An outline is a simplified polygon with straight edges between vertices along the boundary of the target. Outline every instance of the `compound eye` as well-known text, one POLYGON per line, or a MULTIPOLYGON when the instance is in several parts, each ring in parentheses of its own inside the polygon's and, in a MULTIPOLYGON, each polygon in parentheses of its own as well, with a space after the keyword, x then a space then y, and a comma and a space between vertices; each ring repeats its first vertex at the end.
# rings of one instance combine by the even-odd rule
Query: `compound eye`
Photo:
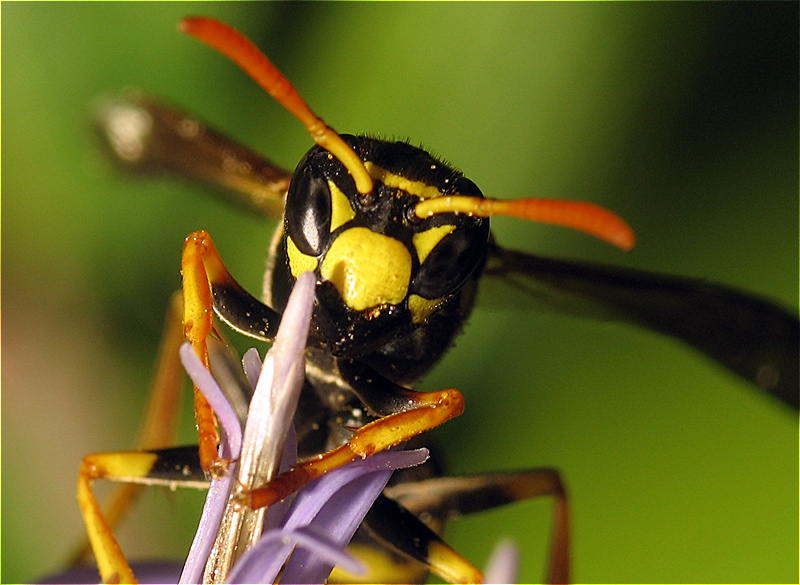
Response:
POLYGON ((288 193, 286 207, 286 227, 288 235, 302 253, 313 256, 317 256, 321 253, 325 239, 330 234, 331 217, 332 211, 331 194, 326 180, 309 172, 295 173, 288 193))
POLYGON ((488 235, 488 229, 468 229, 460 228, 446 236, 434 247, 424 260, 411 284, 410 292, 428 299, 436 299, 456 292, 477 266, 482 257, 488 235))

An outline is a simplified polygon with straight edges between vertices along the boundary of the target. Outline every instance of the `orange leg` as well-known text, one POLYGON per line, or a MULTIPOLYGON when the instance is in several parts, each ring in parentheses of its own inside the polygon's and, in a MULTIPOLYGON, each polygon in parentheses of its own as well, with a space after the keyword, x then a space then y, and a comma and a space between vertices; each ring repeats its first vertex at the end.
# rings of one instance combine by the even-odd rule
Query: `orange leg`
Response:
MULTIPOLYGON (((153 384, 145 423, 137 447, 150 450, 164 447, 172 443, 182 376, 178 348, 186 336, 203 362, 208 365, 207 337, 214 332, 212 319, 213 301, 213 285, 233 289, 245 299, 252 299, 234 281, 222 263, 207 232, 196 232, 187 238, 182 261, 183 283, 183 298, 177 295, 172 304, 160 352, 159 364, 153 384)), ((78 497, 90 544, 105 582, 133 582, 133 576, 121 551, 111 528, 129 509, 141 485, 121 485, 112 495, 104 512, 91 491, 91 481, 102 478, 130 481, 147 476, 150 470, 139 453, 90 455, 83 460, 78 480, 78 497)), ((224 473, 227 463, 219 458, 217 450, 219 439, 214 413, 201 393, 195 388, 195 414, 198 428, 200 461, 204 471, 213 475, 224 473)), ((77 561, 83 557, 82 550, 76 556, 77 561)))
MULTIPOLYGON (((183 293, 184 307, 184 334, 204 364, 208 366, 208 355, 207 338, 212 334, 218 337, 213 326, 213 310, 217 312, 231 327, 246 335, 267 340, 273 340, 279 319, 279 315, 246 292, 232 277, 222 262, 210 236, 205 230, 199 230, 189 235, 185 240, 182 258, 183 293)), ((218 457, 219 434, 214 413, 200 391, 194 387, 195 416, 198 430, 200 459, 203 469, 213 475, 224 474, 227 464, 218 457)))
MULTIPOLYGON (((183 280, 184 318, 184 335, 191 344, 205 366, 209 367, 207 339, 213 328, 212 319, 212 310, 213 304, 205 260, 207 256, 212 260, 220 261, 212 242, 205 232, 195 232, 186 238, 182 258, 181 269, 183 280)), ((216 419, 210 406, 198 388, 194 385, 194 407, 199 439, 199 450, 201 464, 205 470, 214 473, 223 473, 223 465, 218 456, 219 436, 216 419)))
POLYGON ((421 433, 431 429, 462 413, 464 406, 463 396, 455 389, 424 393, 415 393, 416 408, 383 417, 358 429, 349 442, 329 452, 297 464, 268 484, 245 493, 241 497, 241 503, 251 508, 258 508, 271 505, 293 493, 317 477, 353 461, 359 457, 364 458, 405 441, 421 433))

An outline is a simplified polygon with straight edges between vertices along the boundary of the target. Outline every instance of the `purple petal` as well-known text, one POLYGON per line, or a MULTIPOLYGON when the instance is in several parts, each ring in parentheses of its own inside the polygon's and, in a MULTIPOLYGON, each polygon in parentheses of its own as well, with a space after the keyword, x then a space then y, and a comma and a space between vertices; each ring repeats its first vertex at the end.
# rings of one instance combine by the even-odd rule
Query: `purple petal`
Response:
MULTIPOLYGON (((281 533, 290 533, 310 527, 316 533, 325 534, 329 540, 343 550, 372 504, 387 482, 392 470, 420 464, 429 458, 427 448, 413 451, 390 451, 379 453, 366 459, 356 461, 323 476, 302 489, 296 496, 281 533)), ((296 550, 292 553, 293 545, 280 540, 269 539, 248 550, 238 562, 231 576, 237 582, 273 582, 289 556, 291 556, 282 576, 284 582, 323 583, 335 563, 321 557, 314 548, 296 550)))
MULTIPOLYGON (((293 500, 291 497, 276 503, 267 508, 264 524, 264 530, 265 532, 271 529, 276 529, 280 526, 287 514, 293 500)), ((286 471, 297 462, 297 439, 295 430, 293 424, 289 429, 285 442, 278 473, 286 471)))
POLYGON ((200 521, 182 572, 179 583, 198 583, 202 582, 205 566, 215 540, 223 513, 227 504, 234 474, 229 472, 224 478, 212 480, 206 499, 200 521))
POLYGON ((251 348, 245 352, 242 360, 244 372, 252 388, 256 387, 259 375, 262 365, 262 361, 258 355, 258 351, 254 348, 251 348))
POLYGON ((423 448, 410 451, 383 451, 365 459, 357 460, 341 468, 334 470, 312 482, 297 494, 292 508, 285 522, 287 529, 309 524, 314 518, 322 507, 334 494, 356 478, 372 472, 391 470, 415 466, 420 464, 427 460, 429 454, 427 449, 423 448))
POLYGON ((273 346, 267 354, 252 398, 245 428, 241 458, 239 480, 245 488, 253 487, 255 483, 262 483, 272 476, 278 465, 286 435, 291 425, 305 377, 304 364, 304 355, 313 304, 315 280, 311 273, 304 273, 299 276, 288 301, 273 346))
MULTIPOLYGON (((273 345, 265 357, 255 390, 251 399, 247 416, 234 491, 246 490, 268 481, 278 469, 305 377, 304 356, 314 298, 315 277, 306 273, 299 276, 291 294, 273 345)), ((223 512, 216 538, 206 565, 206 573, 211 571, 224 580, 236 563, 236 558, 248 547, 255 543, 261 535, 266 521, 266 510, 252 510, 238 505, 230 499, 223 512)), ((279 520, 274 513, 269 520, 274 523, 279 520)))
MULTIPOLYGON (((212 548, 228 498, 236 468, 234 463, 224 478, 212 480, 199 523, 179 583, 196 583, 201 582, 206 561, 212 548)), ((181 360, 189 376, 206 398, 216 414, 222 431, 221 456, 227 459, 235 459, 239 457, 242 440, 241 427, 237 416, 216 381, 200 360, 190 343, 186 342, 180 348, 181 360)))
POLYGON ((485 572, 485 583, 516 583, 518 578, 519 566, 519 551, 517 546, 511 541, 503 541, 497 544, 487 564, 487 568, 485 572))
MULTIPOLYGON (((391 476, 392 471, 380 471, 355 479, 347 488, 339 491, 325 503, 312 524, 315 529, 325 532, 331 540, 343 549, 349 542, 356 530, 363 520, 372 504, 383 490, 391 476)), ((286 583, 324 583, 333 568, 334 564, 311 550, 302 549, 295 551, 289 560, 282 576, 282 581, 286 583)))
MULTIPOLYGON (((264 558, 269 560, 260 563, 252 562, 240 562, 231 573, 231 583, 273 583, 287 556, 294 550, 293 557, 303 551, 309 551, 314 559, 319 559, 332 566, 339 565, 351 573, 360 574, 365 570, 360 563, 344 551, 338 543, 333 541, 326 535, 311 527, 292 530, 282 529, 268 532, 246 553, 254 558, 264 558), (275 551, 281 551, 276 556, 275 551)), ((285 571, 281 581, 286 582, 287 577, 285 571)), ((304 577, 302 582, 313 582, 304 577)))
POLYGON ((216 381, 197 355, 189 342, 184 342, 180 348, 180 355, 182 363, 188 375, 207 400, 216 415, 222 431, 223 445, 227 445, 221 455, 227 459, 235 459, 239 457, 242 441, 242 432, 238 417, 216 381))

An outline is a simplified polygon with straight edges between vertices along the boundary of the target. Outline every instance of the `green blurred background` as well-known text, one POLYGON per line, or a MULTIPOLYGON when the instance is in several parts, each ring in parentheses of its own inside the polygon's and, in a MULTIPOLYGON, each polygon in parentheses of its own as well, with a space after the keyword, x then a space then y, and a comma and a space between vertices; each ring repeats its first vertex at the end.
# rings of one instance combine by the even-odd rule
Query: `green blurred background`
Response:
MULTIPOLYGON (((146 88, 183 105, 290 168, 311 144, 302 127, 224 59, 174 30, 178 18, 195 12, 219 16, 249 34, 283 69, 317 111, 339 131, 376 133, 422 144, 456 164, 491 197, 542 195, 592 200, 620 212, 638 232, 639 246, 627 256, 579 234, 504 219, 494 223, 499 242, 543 254, 617 264, 720 281, 762 293, 796 308, 798 291, 797 4, 536 4, 8 3, 3 6, 3 318, 2 581, 27 581, 58 569, 84 531, 73 492, 79 459, 86 452, 132 448, 169 294, 178 287, 181 238, 198 227, 209 229, 232 273, 248 288, 258 292, 271 226, 201 194, 195 186, 123 178, 108 168, 89 132, 88 114, 93 99, 130 85, 146 88)), ((675 342, 623 326, 553 314, 491 309, 488 298, 455 348, 424 384, 424 388, 459 387, 467 396, 467 412, 438 433, 454 473, 555 465, 562 470, 572 498, 574 579, 585 582, 798 582, 797 420, 791 412, 675 342)), ((481 567, 496 539, 509 535, 522 546, 521 581, 537 581, 543 574, 549 533, 550 501, 529 502, 453 522, 447 536, 481 567)), ((151 489, 120 532, 123 548, 132 557, 182 557, 189 544, 202 493, 151 489)), ((192 423, 186 415, 183 440, 192 441, 192 423)))

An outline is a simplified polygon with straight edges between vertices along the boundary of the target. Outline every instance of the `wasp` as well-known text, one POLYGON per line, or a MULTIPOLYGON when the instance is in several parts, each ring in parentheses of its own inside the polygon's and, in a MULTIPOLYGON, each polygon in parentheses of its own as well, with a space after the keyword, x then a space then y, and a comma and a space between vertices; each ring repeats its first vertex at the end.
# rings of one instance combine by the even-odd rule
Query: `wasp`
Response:
MULTIPOLYGON (((184 257, 184 276, 196 268, 205 273, 208 285, 191 283, 186 288, 211 293, 214 311, 235 330, 269 340, 293 279, 303 270, 314 271, 319 281, 309 356, 309 403, 322 402, 311 409, 327 422, 345 410, 351 423, 366 406, 366 419, 355 420, 355 427, 378 415, 392 415, 400 410, 396 402, 417 399, 405 389, 434 366, 467 319, 481 277, 510 281, 526 295, 542 286, 561 295, 578 297, 630 321, 686 341, 725 366, 797 407, 797 321, 768 302, 720 286, 554 261, 504 249, 489 236, 487 216, 503 212, 503 204, 488 201, 470 180, 424 151, 410 145, 360 137, 342 136, 345 148, 330 146, 335 137, 322 127, 320 145, 308 153, 292 175, 229 145, 212 131, 203 132, 204 140, 226 145, 225 157, 180 168, 182 172, 233 184, 234 180, 267 186, 269 207, 286 194, 284 221, 271 249, 264 303, 247 294, 224 269, 206 232, 191 235, 184 257), (651 295, 641 291, 653 292, 667 300, 654 308, 651 295)), ((540 209, 540 202, 513 206, 511 215, 543 219, 566 215, 568 219, 555 221, 593 231, 624 248, 633 244, 626 226, 595 208, 540 209)), ((173 112, 146 101, 140 106, 162 119, 158 127, 177 129, 173 112)), ((307 448, 312 452, 342 441, 327 431, 322 442, 307 448)), ((201 438, 206 447, 204 468, 214 469, 213 443, 201 438)), ((187 307, 205 311, 209 306, 189 301, 187 307)), ((313 133, 320 129, 316 118, 307 119, 313 133)), ((201 352, 206 331, 199 332, 196 343, 201 352)))

